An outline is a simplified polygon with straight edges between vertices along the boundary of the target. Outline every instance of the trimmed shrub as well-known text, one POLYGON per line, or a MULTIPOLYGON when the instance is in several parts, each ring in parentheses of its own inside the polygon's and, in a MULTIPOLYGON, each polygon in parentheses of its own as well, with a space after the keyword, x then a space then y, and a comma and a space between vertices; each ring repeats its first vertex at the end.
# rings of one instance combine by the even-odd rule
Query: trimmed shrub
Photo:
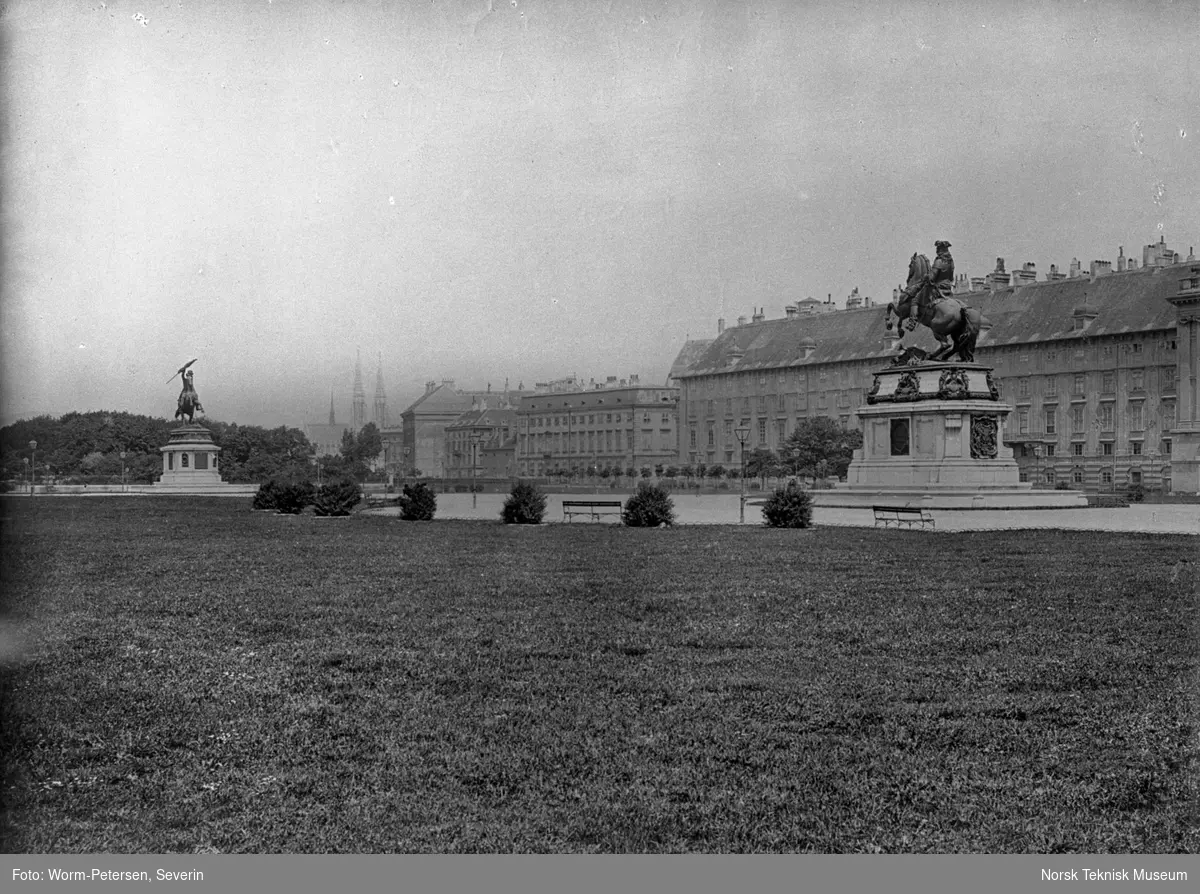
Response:
POLYGON ((1145 497, 1145 486, 1139 483, 1137 484, 1132 484, 1128 487, 1127 494, 1127 499, 1131 502, 1143 502, 1145 497))
POLYGON ((628 526, 647 527, 669 526, 674 523, 674 504, 667 490, 657 485, 646 483, 641 483, 636 493, 627 500, 622 515, 623 523, 628 526))
POLYGON ((280 482, 275 491, 275 509, 282 514, 299 514, 313 502, 315 489, 312 483, 308 481, 280 482))
POLYGON ((316 491, 313 500, 314 511, 316 515, 325 517, 336 516, 348 516, 362 499, 362 491, 358 483, 352 480, 345 479, 325 484, 316 491))
POLYGON ((812 526, 812 496, 794 481, 788 484, 786 488, 777 489, 763 506, 764 524, 771 527, 794 528, 807 528, 812 526))
POLYGON ((501 516, 505 524, 541 524, 545 513, 548 498, 534 485, 521 482, 514 485, 503 506, 501 516))
POLYGON ((421 482, 413 484, 406 484, 399 499, 401 510, 401 518, 405 520, 432 520, 436 510, 436 496, 429 486, 421 482))
POLYGON ((276 479, 270 479, 261 485, 253 497, 252 508, 255 510, 277 510, 276 499, 282 483, 276 479))

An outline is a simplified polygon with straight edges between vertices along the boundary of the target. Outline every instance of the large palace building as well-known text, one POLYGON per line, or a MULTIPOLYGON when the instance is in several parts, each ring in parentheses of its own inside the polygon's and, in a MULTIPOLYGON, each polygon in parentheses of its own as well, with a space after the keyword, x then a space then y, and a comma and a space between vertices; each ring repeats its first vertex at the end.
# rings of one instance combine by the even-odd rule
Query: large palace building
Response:
MULTIPOLYGON (((1115 272, 1110 262, 1093 262, 1087 273, 1074 261, 1069 275, 1053 271, 1040 283, 1030 263, 1010 277, 1000 260, 990 276, 956 283, 957 298, 981 310, 986 320, 977 348, 976 361, 994 367, 1002 398, 1014 406, 1003 437, 1014 448, 1023 480, 1087 490, 1120 489, 1134 484, 1184 493, 1200 493, 1200 417, 1196 377, 1200 366, 1200 266, 1191 254, 1185 261, 1160 243, 1146 247, 1141 268, 1127 263, 1122 252, 1115 272)), ((766 319, 761 311, 729 328, 719 321, 717 338, 689 345, 689 363, 671 373, 680 384, 680 463, 737 463, 736 427, 751 429, 746 448, 779 449, 800 418, 830 415, 848 426, 857 426, 856 409, 863 405, 875 371, 887 365, 896 352, 897 339, 886 330, 882 306, 809 315, 792 306, 783 319, 766 319)), ((936 346, 923 328, 906 339, 931 350, 936 346)))

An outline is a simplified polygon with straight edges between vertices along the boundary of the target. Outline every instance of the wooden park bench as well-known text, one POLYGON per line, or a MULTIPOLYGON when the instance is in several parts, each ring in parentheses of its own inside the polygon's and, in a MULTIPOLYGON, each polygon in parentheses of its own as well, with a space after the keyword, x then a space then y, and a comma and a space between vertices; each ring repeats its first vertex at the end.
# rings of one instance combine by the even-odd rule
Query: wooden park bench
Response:
POLYGON ((935 522, 929 510, 918 507, 902 506, 873 506, 874 517, 876 526, 882 523, 884 527, 895 525, 896 527, 918 525, 922 528, 926 526, 935 526, 935 522))
POLYGON ((565 521, 571 521, 575 515, 588 515, 591 519, 599 521, 602 516, 615 514, 619 516, 622 510, 622 503, 618 501, 562 501, 565 521))

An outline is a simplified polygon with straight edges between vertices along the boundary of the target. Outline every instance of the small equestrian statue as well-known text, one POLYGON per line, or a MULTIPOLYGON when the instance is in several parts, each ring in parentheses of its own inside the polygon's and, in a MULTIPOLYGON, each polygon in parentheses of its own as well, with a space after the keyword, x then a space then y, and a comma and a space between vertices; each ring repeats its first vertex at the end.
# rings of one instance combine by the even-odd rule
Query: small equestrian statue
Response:
POLYGON ((175 375, 181 376, 183 384, 174 418, 179 419, 186 417, 188 423, 192 424, 194 420, 194 414, 204 412, 193 383, 194 375, 188 368, 197 361, 193 359, 178 370, 175 375))
POLYGON ((964 362, 973 362, 976 344, 984 319, 978 309, 965 305, 953 296, 954 266, 947 241, 939 240, 934 244, 938 255, 932 266, 925 255, 914 253, 910 261, 907 285, 894 302, 888 304, 885 314, 886 328, 891 331, 894 324, 893 315, 898 319, 898 324, 910 333, 919 323, 929 328, 939 341, 940 347, 926 358, 930 361, 946 360, 956 355, 964 362))

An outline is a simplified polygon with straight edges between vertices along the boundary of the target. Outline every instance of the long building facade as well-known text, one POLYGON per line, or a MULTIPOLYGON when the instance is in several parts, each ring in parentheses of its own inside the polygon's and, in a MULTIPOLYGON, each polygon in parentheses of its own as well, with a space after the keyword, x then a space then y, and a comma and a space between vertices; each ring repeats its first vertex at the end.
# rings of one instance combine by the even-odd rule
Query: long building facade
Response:
MULTIPOLYGON (((1200 414, 1197 408, 1196 374, 1200 357, 1200 268, 1191 256, 1184 262, 1161 246, 1148 246, 1143 267, 1094 262, 1089 276, 1074 261, 1070 277, 1053 272, 1042 283, 1033 280, 1028 263, 1013 286, 999 261, 997 273, 956 297, 980 309, 987 320, 975 354, 978 362, 994 367, 1002 398, 1015 406, 1007 421, 1003 440, 1013 447, 1024 481, 1096 491, 1138 486, 1193 494, 1199 491, 1200 414)), ((761 312, 729 329, 718 323, 718 333, 683 370, 672 370, 680 386, 680 463, 732 464, 739 460, 735 428, 750 428, 747 451, 761 446, 777 451, 801 418, 824 414, 854 428, 874 373, 894 357, 899 341, 885 329, 882 306, 812 315, 799 314, 792 307, 784 318, 767 320, 761 312)), ((921 329, 904 340, 933 350, 935 342, 921 329)))
POLYGON ((605 382, 582 384, 573 377, 550 383, 538 383, 532 395, 525 396, 517 410, 516 464, 518 476, 541 477, 564 472, 586 473, 590 469, 608 469, 618 474, 675 463, 678 453, 678 388, 671 385, 643 385, 635 374, 626 380, 609 377, 605 382))

